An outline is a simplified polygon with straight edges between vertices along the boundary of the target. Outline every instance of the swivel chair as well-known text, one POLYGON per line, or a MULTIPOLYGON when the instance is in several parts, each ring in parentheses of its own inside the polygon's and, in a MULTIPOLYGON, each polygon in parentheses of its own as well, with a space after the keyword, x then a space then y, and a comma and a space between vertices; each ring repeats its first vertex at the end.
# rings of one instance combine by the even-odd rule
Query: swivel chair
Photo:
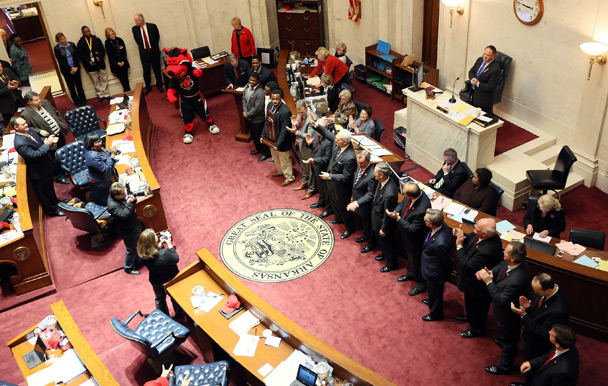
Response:
POLYGON ((67 173, 70 180, 74 185, 82 189, 88 188, 89 183, 87 175, 88 171, 85 158, 86 149, 82 142, 76 141, 59 148, 56 152, 55 155, 61 166, 67 173))
POLYGON ((190 386, 203 386, 212 385, 227 386, 229 383, 229 375, 228 373, 230 366, 227 361, 219 361, 217 362, 200 365, 192 365, 176 366, 174 370, 174 376, 169 377, 169 382, 170 386, 174 386, 181 385, 182 381, 186 378, 190 379, 190 386))
POLYGON ((489 186, 493 189, 494 193, 495 199, 496 204, 492 212, 487 213, 493 216, 496 216, 497 210, 500 200, 500 198, 504 192, 502 188, 495 184, 491 182, 490 181, 489 186))
POLYGON ((374 140, 375 140, 380 143, 381 143, 382 136, 384 131, 385 131, 385 128, 383 124, 380 119, 381 118, 376 118, 374 119, 375 131, 374 140))
POLYGON ((495 60, 501 69, 502 70, 500 83, 495 88, 493 92, 493 103, 494 105, 500 102, 502 98, 502 95, 505 85, 510 69, 513 59, 509 56, 501 52, 497 51, 495 60))
POLYGON ((98 246, 103 245, 114 239, 115 235, 110 226, 111 215, 106 208, 93 202, 87 203, 84 208, 77 207, 61 202, 57 205, 66 215, 74 228, 84 231, 90 234, 91 246, 94 248, 98 246))
POLYGON ((599 250, 603 250, 604 248, 606 233, 600 231, 588 230, 572 228, 570 231, 569 241, 591 248, 599 250))
POLYGON ((192 59, 195 60, 202 58, 204 58, 210 56, 210 51, 208 46, 205 46, 197 48, 191 50, 192 59))
POLYGON ((560 151, 553 170, 530 170, 526 171, 527 178, 531 185, 533 190, 542 190, 542 194, 547 194, 548 190, 551 190, 557 193, 559 199, 560 195, 557 189, 563 189, 565 188, 569 172, 573 163, 577 161, 576 157, 569 147, 566 144, 560 151))
POLYGON ((341 87, 341 91, 344 90, 348 90, 351 94, 351 100, 354 100, 354 96, 356 91, 353 87, 345 83, 342 83, 341 87))
POLYGON ((70 110, 64 115, 69 128, 73 133, 75 137, 78 141, 84 141, 84 138, 90 133, 94 132, 98 133, 101 137, 105 137, 106 133, 99 125, 99 121, 103 122, 105 128, 106 124, 106 121, 96 115, 96 110, 91 106, 87 105, 70 110))
POLYGON ((364 107, 369 106, 369 105, 363 102, 361 102, 357 100, 352 99, 352 100, 355 105, 357 109, 357 115, 360 115, 361 112, 364 107))
POLYGON ((175 321, 158 309, 154 309, 146 318, 140 310, 136 311, 123 322, 116 318, 111 319, 111 324, 114 330, 122 337, 130 341, 132 345, 147 357, 157 361, 161 362, 174 350, 186 340, 190 333, 189 329, 175 321), (140 315, 143 319, 135 329, 131 329, 128 325, 136 315, 140 315))

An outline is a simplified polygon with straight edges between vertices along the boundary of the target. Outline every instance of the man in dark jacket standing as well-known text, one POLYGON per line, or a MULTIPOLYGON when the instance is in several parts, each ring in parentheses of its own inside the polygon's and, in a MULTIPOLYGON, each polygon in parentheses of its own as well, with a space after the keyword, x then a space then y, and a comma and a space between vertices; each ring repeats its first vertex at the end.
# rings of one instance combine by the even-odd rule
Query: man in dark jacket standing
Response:
POLYGON ((110 100, 108 89, 108 85, 105 59, 105 50, 104 45, 100 39, 91 33, 89 27, 84 26, 81 28, 82 36, 77 44, 78 54, 82 61, 83 66, 91 78, 95 88, 99 104, 105 99, 110 100))
POLYGON ((150 67, 151 65, 155 75, 157 89, 159 92, 164 93, 163 79, 161 75, 160 62, 160 48, 159 50, 160 34, 158 28, 155 24, 146 22, 142 13, 136 13, 134 17, 135 26, 132 27, 133 36, 139 48, 139 52, 143 70, 143 74, 145 85, 145 94, 149 93, 151 89, 151 80, 150 67))
POLYGON ((78 107, 86 105, 86 97, 82 85, 80 69, 80 60, 76 46, 73 42, 68 42, 66 37, 62 32, 58 32, 55 37, 56 42, 58 43, 54 48, 54 53, 58 63, 61 72, 65 80, 73 102, 78 107))
MULTIPOLYGON (((295 181, 292 162, 290 156, 290 152, 294 138, 294 134, 288 131, 285 127, 291 127, 291 111, 283 101, 283 93, 282 89, 276 89, 271 91, 271 101, 267 106, 267 111, 271 111, 274 115, 274 123, 277 136, 277 140, 275 146, 269 149, 277 171, 272 174, 273 177, 285 176, 285 180, 280 185, 285 186, 295 181)), ((267 131, 266 125, 262 130, 261 141, 266 137, 267 131)))
POLYGON ((110 187, 107 208, 112 216, 117 229, 118 235, 122 238, 126 248, 125 262, 123 267, 125 272, 132 275, 139 275, 140 271, 136 270, 135 267, 139 259, 137 253, 137 243, 139 234, 143 231, 144 227, 138 218, 135 210, 136 196, 126 196, 126 190, 124 185, 119 182, 115 182, 110 187))

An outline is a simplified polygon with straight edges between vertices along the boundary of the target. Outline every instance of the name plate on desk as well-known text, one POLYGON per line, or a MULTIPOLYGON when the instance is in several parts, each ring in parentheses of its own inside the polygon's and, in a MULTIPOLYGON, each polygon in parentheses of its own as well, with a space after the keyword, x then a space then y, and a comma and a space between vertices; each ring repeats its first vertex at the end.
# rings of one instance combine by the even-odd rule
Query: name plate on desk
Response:
POLYGON ((262 143, 272 148, 276 146, 277 136, 276 123, 274 115, 271 110, 268 110, 266 116, 266 136, 262 139, 262 143))

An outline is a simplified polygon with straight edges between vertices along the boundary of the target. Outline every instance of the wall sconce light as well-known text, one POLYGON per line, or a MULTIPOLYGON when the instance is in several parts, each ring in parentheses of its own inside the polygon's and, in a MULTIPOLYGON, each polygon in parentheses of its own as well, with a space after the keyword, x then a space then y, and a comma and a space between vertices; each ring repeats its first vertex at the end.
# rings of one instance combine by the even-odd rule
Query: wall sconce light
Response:
POLYGON ((608 52, 608 45, 602 43, 596 42, 588 42, 580 45, 581 50, 588 55, 590 60, 589 62, 588 81, 590 79, 593 63, 604 64, 608 61, 607 60, 606 52, 608 52))
POLYGON ((93 4, 101 8, 103 18, 105 19, 105 15, 103 7, 103 0, 93 0, 93 4))
POLYGON ((464 13, 464 8, 461 3, 462 3, 462 0, 441 0, 444 5, 450 10, 450 28, 452 28, 452 20, 454 11, 456 11, 458 14, 463 15, 464 13))

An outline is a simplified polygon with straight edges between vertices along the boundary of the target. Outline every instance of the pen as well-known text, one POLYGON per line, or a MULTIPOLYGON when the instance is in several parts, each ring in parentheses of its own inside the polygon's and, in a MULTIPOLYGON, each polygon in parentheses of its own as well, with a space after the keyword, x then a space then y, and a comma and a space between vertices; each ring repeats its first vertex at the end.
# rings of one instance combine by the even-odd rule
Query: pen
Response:
POLYGON ((254 335, 257 336, 257 327, 254 331, 254 335))

